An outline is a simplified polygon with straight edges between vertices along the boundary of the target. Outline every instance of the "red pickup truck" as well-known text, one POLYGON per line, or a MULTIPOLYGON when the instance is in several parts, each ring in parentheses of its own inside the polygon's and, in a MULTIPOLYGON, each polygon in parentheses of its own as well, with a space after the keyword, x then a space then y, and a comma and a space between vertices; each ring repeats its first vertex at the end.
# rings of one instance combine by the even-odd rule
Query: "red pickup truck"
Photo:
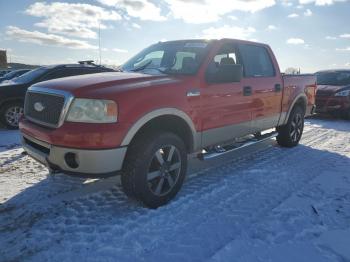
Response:
POLYGON ((39 83, 29 88, 26 95, 24 116, 19 125, 23 136, 23 146, 30 156, 46 165, 53 171, 62 171, 71 175, 107 176, 113 174, 121 174, 122 185, 126 194, 153 208, 163 205, 175 196, 181 187, 186 174, 188 155, 196 155, 202 159, 207 159, 268 138, 277 136, 278 144, 285 147, 295 147, 301 138, 304 125, 304 116, 314 111, 316 82, 314 75, 296 76, 281 75, 276 59, 269 46, 257 43, 230 39, 220 40, 184 40, 157 43, 147 48, 132 58, 122 66, 119 72, 72 77, 39 83), (263 131, 273 128, 277 130, 263 135, 263 131), (243 137, 250 139, 245 143, 243 137))

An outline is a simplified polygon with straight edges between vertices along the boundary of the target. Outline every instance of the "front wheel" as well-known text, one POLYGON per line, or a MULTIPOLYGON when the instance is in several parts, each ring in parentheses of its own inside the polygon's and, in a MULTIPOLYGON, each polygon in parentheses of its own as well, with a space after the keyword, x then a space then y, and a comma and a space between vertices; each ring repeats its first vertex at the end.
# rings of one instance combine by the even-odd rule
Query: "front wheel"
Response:
POLYGON ((0 119, 3 125, 4 124, 7 128, 12 129, 18 129, 20 116, 21 117, 22 116, 24 111, 23 106, 23 104, 19 102, 10 102, 6 104, 2 108, 1 112, 0 119))
POLYGON ((183 141, 174 133, 161 133, 147 134, 140 137, 130 146, 124 167, 121 180, 124 191, 128 196, 135 198, 148 207, 155 208, 164 205, 174 198, 182 186, 187 170, 187 152, 183 141))
POLYGON ((287 147, 293 147, 298 145, 303 133, 304 125, 304 113, 303 109, 299 106, 296 106, 292 111, 286 125, 278 127, 277 130, 278 132, 277 141, 280 146, 287 147))

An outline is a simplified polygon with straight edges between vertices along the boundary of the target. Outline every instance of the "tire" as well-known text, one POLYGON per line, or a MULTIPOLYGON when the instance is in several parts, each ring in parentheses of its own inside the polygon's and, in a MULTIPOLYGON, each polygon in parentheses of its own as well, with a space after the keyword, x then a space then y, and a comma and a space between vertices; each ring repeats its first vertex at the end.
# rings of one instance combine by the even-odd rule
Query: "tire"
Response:
POLYGON ((182 186, 187 170, 187 152, 183 141, 176 134, 165 132, 156 132, 152 134, 148 133, 143 135, 136 139, 129 147, 122 174, 121 180, 123 189, 126 195, 139 201, 149 208, 157 208, 168 203, 172 199, 174 198, 182 186))
POLYGON ((277 142, 280 146, 285 147, 290 147, 288 148, 294 147, 298 145, 303 133, 304 125, 304 119, 305 113, 303 109, 299 106, 296 106, 292 111, 289 117, 287 124, 283 126, 277 128, 278 134, 277 138, 277 142))
POLYGON ((23 107, 23 103, 19 102, 8 102, 1 108, 0 119, 1 123, 7 127, 9 129, 18 129, 19 120, 24 111, 23 107))

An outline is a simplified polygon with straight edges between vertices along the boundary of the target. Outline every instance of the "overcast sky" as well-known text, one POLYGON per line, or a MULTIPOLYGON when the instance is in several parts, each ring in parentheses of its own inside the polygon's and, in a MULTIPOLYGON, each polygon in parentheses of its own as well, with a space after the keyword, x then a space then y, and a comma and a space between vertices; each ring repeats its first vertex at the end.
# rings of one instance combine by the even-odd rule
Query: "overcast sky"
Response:
POLYGON ((145 47, 158 41, 194 38, 230 38, 245 39, 267 43, 274 49, 282 70, 291 67, 300 67, 303 72, 313 72, 320 69, 337 68, 350 68, 350 0, 344 0, 157 0, 99 0, 81 1, 77 0, 55 1, 34 1, 26 0, 8 1, 0 0, 0 49, 8 49, 10 61, 37 64, 49 64, 73 62, 88 59, 98 60, 98 32, 101 27, 102 63, 118 65, 145 47))

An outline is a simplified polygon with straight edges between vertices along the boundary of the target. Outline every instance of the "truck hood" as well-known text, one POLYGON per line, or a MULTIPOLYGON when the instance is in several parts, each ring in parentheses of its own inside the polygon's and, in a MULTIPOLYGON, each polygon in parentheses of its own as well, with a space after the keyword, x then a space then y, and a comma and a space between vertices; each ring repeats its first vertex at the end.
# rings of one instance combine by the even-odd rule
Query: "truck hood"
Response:
POLYGON ((69 77, 42 82, 34 85, 37 87, 48 88, 53 89, 57 89, 67 91, 77 96, 81 94, 87 95, 91 91, 99 91, 103 90, 108 89, 113 92, 118 92, 132 89, 141 88, 168 83, 177 82, 178 80, 174 78, 170 77, 166 75, 150 75, 138 73, 120 72, 109 72, 107 73, 101 73, 77 76, 69 77))
POLYGON ((332 94, 342 91, 342 90, 350 88, 350 86, 346 85, 344 86, 340 86, 324 85, 318 85, 317 88, 317 92, 322 93, 332 94))

